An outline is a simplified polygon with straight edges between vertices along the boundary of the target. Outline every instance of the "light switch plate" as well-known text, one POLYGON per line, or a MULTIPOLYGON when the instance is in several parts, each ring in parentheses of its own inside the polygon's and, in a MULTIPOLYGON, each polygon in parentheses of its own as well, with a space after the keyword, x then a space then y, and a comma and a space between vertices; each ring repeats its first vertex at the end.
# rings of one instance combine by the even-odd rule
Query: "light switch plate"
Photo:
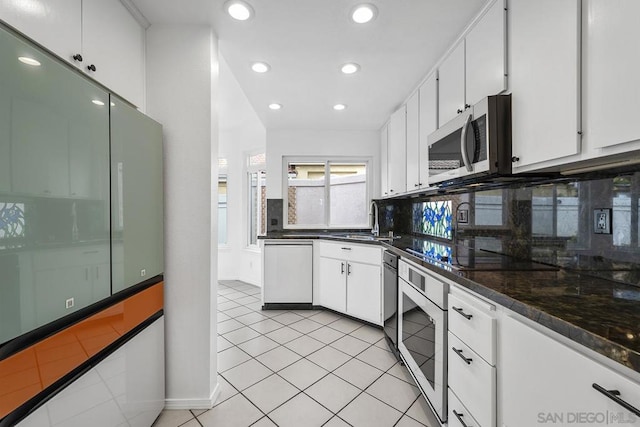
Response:
POLYGON ((468 224, 469 220, 469 211, 466 209, 459 209, 457 213, 457 222, 460 224, 468 224))
POLYGON ((594 226, 593 230, 595 234, 612 234, 612 220, 611 222, 612 214, 611 216, 612 210, 610 209, 594 209, 594 226))

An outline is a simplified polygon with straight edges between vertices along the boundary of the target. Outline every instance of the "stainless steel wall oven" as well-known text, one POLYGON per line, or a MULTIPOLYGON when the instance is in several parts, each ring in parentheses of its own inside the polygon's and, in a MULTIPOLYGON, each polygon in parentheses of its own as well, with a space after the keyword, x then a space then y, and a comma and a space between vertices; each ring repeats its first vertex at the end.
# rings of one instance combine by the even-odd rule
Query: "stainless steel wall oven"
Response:
POLYGON ((448 285, 425 271, 416 265, 401 259, 399 263, 399 290, 398 303, 399 351, 402 359, 414 378, 420 389, 436 414, 443 423, 447 420, 447 304, 448 285))

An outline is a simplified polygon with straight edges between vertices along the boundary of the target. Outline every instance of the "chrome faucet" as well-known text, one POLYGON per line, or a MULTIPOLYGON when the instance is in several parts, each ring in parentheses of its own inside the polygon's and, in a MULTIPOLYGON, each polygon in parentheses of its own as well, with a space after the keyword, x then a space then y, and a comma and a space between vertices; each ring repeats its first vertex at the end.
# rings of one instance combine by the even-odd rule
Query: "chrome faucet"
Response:
MULTIPOLYGON (((373 222, 371 231, 374 236, 378 236, 379 234, 378 213, 378 206, 376 202, 377 201, 372 200, 370 205, 369 216, 372 216, 373 222)), ((370 220, 370 225, 371 223, 371 218, 370 220)))

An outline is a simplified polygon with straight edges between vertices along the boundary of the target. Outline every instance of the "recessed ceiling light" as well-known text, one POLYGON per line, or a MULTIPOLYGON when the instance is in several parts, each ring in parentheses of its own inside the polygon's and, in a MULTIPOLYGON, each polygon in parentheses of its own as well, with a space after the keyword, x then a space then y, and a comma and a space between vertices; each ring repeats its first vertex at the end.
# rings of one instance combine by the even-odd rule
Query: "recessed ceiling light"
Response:
POLYGON ((269 72, 270 68, 269 64, 262 62, 254 62, 251 67, 254 72, 260 73, 264 73, 269 72))
POLYGON ((352 10, 351 17, 353 21, 360 24, 369 22, 375 18, 377 14, 377 9, 374 5, 370 4, 362 4, 357 6, 352 10))
POLYGON ((233 0, 226 3, 225 8, 229 15, 233 18, 237 20, 244 21, 252 17, 253 13, 253 10, 250 5, 243 1, 239 0, 233 0))
POLYGON ((346 109, 346 105, 344 104, 337 104, 333 106, 333 109, 337 111, 341 111, 346 109))
POLYGON ((268 107, 272 110, 278 110, 282 109, 282 105, 277 103, 272 103, 271 105, 270 103, 268 107))
POLYGON ((353 74, 359 71, 360 67, 358 64, 354 63, 347 63, 342 66, 341 71, 345 74, 353 74))
POLYGON ((114 102, 110 102, 110 106, 113 107, 115 107, 115 103, 114 102))
POLYGON ((104 102, 96 99, 94 99, 93 98, 92 103, 99 106, 103 106, 105 105, 104 102))
POLYGON ((41 63, 35 59, 30 57, 20 56, 22 57, 18 57, 18 60, 23 63, 32 66, 41 66, 41 63))

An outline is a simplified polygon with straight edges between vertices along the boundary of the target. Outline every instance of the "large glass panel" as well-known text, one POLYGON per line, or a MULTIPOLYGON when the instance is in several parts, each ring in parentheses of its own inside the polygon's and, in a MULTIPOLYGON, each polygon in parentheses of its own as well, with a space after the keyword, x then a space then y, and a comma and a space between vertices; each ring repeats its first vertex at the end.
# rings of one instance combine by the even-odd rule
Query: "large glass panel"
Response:
POLYGON ((218 180, 218 245, 225 245, 227 242, 227 175, 220 174, 218 180))
POLYGON ((330 176, 330 192, 329 196, 330 200, 330 226, 357 227, 368 226, 368 213, 367 186, 367 163, 342 163, 332 162, 329 164, 330 176))
POLYGON ((95 302, 110 295, 109 210, 109 101, 107 92, 83 78, 70 68, 7 31, 0 30, 0 344, 95 302))
POLYGON ((432 201, 417 203, 413 203, 413 232, 448 239, 452 239, 452 204, 451 200, 441 200, 439 201, 432 201))
POLYGON ((162 126, 127 104, 112 96, 111 101, 111 161, 112 213, 113 289, 114 293, 164 272, 163 233, 163 175, 162 126))
POLYGON ((302 225, 309 226, 326 225, 325 210, 325 162, 290 162, 288 165, 288 195, 287 193, 288 207, 287 224, 292 225, 302 225))

